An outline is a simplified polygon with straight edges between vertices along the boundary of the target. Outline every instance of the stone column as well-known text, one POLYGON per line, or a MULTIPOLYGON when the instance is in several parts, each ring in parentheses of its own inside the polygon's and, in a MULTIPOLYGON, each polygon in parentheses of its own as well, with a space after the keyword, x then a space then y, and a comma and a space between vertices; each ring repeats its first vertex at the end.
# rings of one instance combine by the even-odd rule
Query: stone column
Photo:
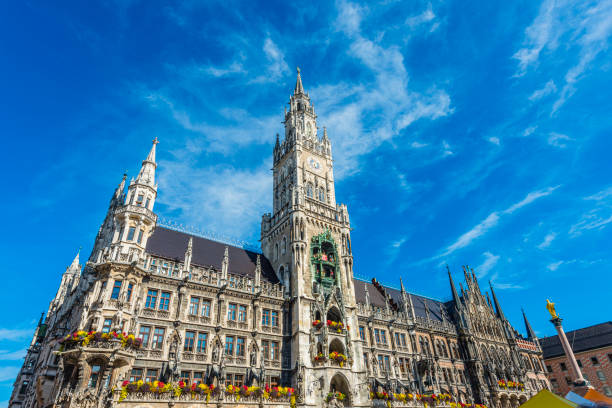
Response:
POLYGON ((582 386, 588 385, 587 381, 584 378, 578 365, 573 352, 561 324, 562 320, 560 317, 554 317, 551 321, 555 327, 562 346, 570 364, 572 368, 576 375, 576 378, 573 385, 582 386))

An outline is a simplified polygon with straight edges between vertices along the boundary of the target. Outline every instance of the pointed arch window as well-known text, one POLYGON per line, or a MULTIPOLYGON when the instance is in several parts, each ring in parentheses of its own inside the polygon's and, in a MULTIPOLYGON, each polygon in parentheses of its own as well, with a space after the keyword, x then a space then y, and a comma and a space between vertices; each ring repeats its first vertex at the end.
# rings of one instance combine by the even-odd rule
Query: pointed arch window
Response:
POLYGON ((318 192, 318 199, 323 202, 325 202, 325 190, 322 188, 320 188, 318 192))
POLYGON ((308 183, 306 187, 306 196, 312 198, 313 198, 313 185, 310 183, 308 183))

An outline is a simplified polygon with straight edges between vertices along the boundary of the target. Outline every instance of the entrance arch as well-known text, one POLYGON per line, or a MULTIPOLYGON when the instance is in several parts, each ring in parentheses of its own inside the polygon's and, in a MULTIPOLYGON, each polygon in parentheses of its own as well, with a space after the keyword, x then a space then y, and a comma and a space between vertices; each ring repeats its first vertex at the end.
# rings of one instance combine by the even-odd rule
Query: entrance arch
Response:
POLYGON ((345 395, 344 399, 341 403, 346 407, 351 407, 351 399, 349 383, 345 376, 341 373, 337 373, 331 378, 329 392, 339 392, 345 395))

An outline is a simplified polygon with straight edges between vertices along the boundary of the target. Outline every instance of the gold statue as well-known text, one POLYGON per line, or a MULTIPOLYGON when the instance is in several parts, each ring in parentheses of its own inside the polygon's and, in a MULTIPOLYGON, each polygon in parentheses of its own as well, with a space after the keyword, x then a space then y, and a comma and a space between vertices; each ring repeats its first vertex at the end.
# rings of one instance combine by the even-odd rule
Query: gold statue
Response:
POLYGON ((555 309, 555 304, 549 300, 547 298, 547 303, 546 307, 550 314, 553 320, 554 319, 558 319, 559 317, 555 309))

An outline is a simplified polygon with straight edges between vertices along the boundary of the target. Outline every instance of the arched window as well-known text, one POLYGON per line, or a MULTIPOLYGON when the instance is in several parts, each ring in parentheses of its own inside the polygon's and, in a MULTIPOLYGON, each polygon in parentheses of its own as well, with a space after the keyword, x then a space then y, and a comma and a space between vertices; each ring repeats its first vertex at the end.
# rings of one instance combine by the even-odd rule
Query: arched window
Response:
POLYGON ((287 247, 287 242, 286 237, 283 237, 282 246, 281 254, 284 255, 285 255, 287 247))
POLYGON ((318 195, 318 199, 323 202, 325 201, 325 192, 323 188, 321 188, 317 191, 319 191, 318 195))
POLYGON ((306 196, 312 198, 313 198, 313 187, 311 183, 308 183, 306 187, 306 196))

